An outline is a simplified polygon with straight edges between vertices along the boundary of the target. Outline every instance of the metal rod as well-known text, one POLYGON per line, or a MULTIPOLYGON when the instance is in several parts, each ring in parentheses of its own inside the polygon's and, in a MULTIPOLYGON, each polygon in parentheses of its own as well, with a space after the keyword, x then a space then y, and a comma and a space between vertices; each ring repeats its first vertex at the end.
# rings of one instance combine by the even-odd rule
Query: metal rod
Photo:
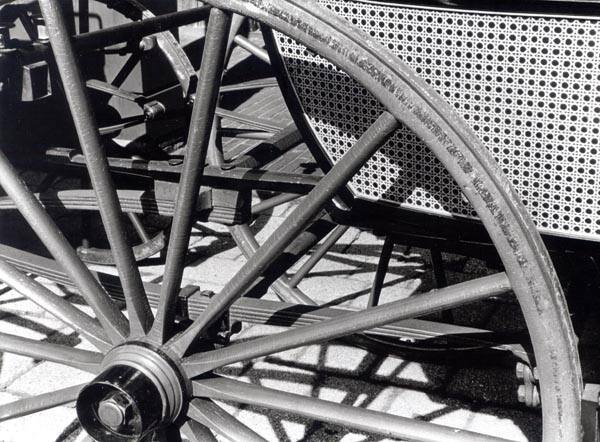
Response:
POLYGON ((228 440, 250 442, 266 442, 266 440, 236 419, 209 399, 194 399, 189 403, 188 417, 202 424, 209 428, 217 434, 222 436, 228 440))
POLYGON ((273 132, 257 131, 247 129, 233 128, 226 127, 224 128, 220 128, 218 132, 219 135, 224 138, 237 138, 242 139, 263 141, 267 141, 273 137, 273 132))
POLYGON ((183 355, 189 346, 201 332, 211 325, 229 306, 249 288, 256 279, 277 257, 312 220, 327 202, 339 191, 396 129, 399 123, 389 113, 384 112, 370 128, 366 131, 352 148, 338 161, 327 175, 322 178, 314 189, 298 205, 288 218, 267 240, 264 244, 225 286, 221 292, 213 298, 204 314, 171 342, 170 347, 178 354, 183 355))
MULTIPOLYGON (((441 252, 439 248, 431 248, 430 252, 432 263, 432 267, 437 288, 442 288, 448 286, 447 279, 445 273, 443 258, 441 252)), ((441 317, 444 322, 450 323, 454 323, 454 316, 452 310, 446 310, 441 312, 441 317)))
POLYGON ((345 233, 350 227, 341 225, 335 228, 326 239, 300 268, 290 279, 289 282, 292 287, 296 287, 299 283, 314 267, 345 233))
POLYGON ((161 32, 177 27, 183 26, 207 19, 211 8, 208 6, 201 7, 164 14, 159 16, 107 28, 78 35, 73 37, 75 47, 79 50, 86 50, 100 48, 144 37, 144 36, 161 32))
POLYGON ((278 87, 277 79, 273 78, 267 78, 265 79, 249 80, 247 81, 229 85, 222 85, 220 89, 220 93, 226 93, 237 92, 256 89, 260 89, 272 87, 278 87))
POLYGON ((196 97, 193 107, 184 162, 178 190, 175 213, 172 224, 164 273, 165 277, 163 282, 161 294, 162 298, 158 308, 156 320, 148 337, 156 342, 163 343, 173 324, 175 310, 175 301, 180 287, 191 230, 196 201, 199 191, 208 149, 210 132, 212 127, 218 96, 220 82, 224 66, 224 58, 231 17, 229 13, 216 9, 211 9, 200 70, 196 97))
POLYGON ((440 249, 436 248, 431 248, 430 253, 432 262, 432 266, 436 283, 436 288, 442 288, 448 286, 447 280, 445 274, 444 265, 442 255, 440 249))
POLYGON ((0 258, 0 279, 16 291, 38 305, 88 339, 99 348, 104 349, 108 349, 109 345, 108 337, 98 322, 80 310, 68 301, 61 297, 20 271, 4 260, 0 258))
POLYGON ((52 408, 72 402, 76 401, 79 391, 87 384, 82 384, 47 393, 19 400, 6 404, 0 406, 0 422, 24 416, 52 408))
POLYGON ((2 151, 0 151, 0 185, 6 193, 15 203, 19 211, 54 258, 68 274, 77 286, 81 295, 91 307, 113 343, 119 343, 124 340, 127 330, 127 320, 89 270, 78 257, 75 251, 62 234, 52 219, 22 181, 2 151))
POLYGON ((237 402, 244 404, 254 405, 339 425, 344 427, 383 435, 404 440, 427 442, 507 442, 507 440, 418 420, 319 399, 276 390, 230 379, 222 378, 212 378, 193 381, 193 391, 195 396, 237 402))
POLYGON ((190 419, 182 425, 181 430, 190 442, 217 442, 216 438, 210 430, 206 426, 199 423, 195 421, 190 419))
POLYGON ((394 241, 391 236, 386 236, 376 271, 373 284, 367 305, 367 307, 372 307, 378 305, 385 278, 394 247, 394 241))
POLYGON ((282 193, 254 205, 252 207, 251 211, 253 215, 257 215, 269 210, 277 206, 281 205, 299 198, 302 195, 282 193))
POLYGON ((145 243, 150 241, 151 239, 147 233, 141 221, 136 213, 131 212, 127 212, 127 215, 130 220, 140 239, 145 243))
POLYGON ((270 65, 271 63, 270 58, 268 53, 265 49, 261 48, 250 41, 242 35, 238 35, 233 39, 238 45, 252 54, 264 62, 270 65))
POLYGON ((229 119, 250 126, 259 130, 274 132, 279 132, 287 127, 272 121, 253 116, 240 112, 217 108, 215 112, 217 116, 225 119, 229 119))
POLYGON ((124 290, 127 310, 129 315, 130 337, 140 337, 148 331, 152 322, 152 313, 145 295, 141 278, 133 253, 126 239, 121 209, 106 157, 85 85, 67 28, 59 4, 50 0, 40 0, 39 4, 47 27, 50 41, 75 125, 81 147, 84 153, 91 182, 98 200, 100 213, 124 290))
POLYGON ((297 347, 322 342, 356 333, 363 332, 389 323, 430 313, 503 294, 512 289, 505 273, 497 274, 457 284, 453 286, 385 304, 362 311, 348 313, 333 319, 307 326, 282 332, 277 335, 254 339, 249 343, 237 344, 185 358, 183 363, 185 371, 192 378, 213 369, 229 364, 275 353, 297 347))
POLYGON ((103 354, 74 348, 42 341, 38 341, 0 332, 0 351, 30 357, 35 359, 53 362, 77 368, 90 373, 97 373, 100 369, 100 365, 103 359, 103 354))

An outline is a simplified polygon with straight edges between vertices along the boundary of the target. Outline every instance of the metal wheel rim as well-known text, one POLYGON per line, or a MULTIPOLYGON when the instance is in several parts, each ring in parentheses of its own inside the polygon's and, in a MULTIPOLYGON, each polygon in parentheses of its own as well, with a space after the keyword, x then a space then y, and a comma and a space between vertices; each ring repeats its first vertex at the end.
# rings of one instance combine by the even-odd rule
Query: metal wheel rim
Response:
MULTIPOLYGON (((579 438, 579 400, 581 393, 581 376, 579 372, 575 341, 560 288, 546 252, 539 237, 518 200, 490 158, 471 132, 437 96, 399 61, 366 45, 359 34, 347 35, 344 31, 348 25, 316 5, 307 6, 292 0, 269 3, 210 0, 209 4, 252 17, 296 38, 349 72, 375 95, 395 118, 402 121, 425 140, 461 186, 490 232, 503 259, 510 280, 524 312, 537 354, 542 385, 542 399, 545 403, 544 415, 544 440, 575 440, 579 438), (355 66, 356 54, 361 54, 361 63, 355 66), (397 95, 391 96, 390 89, 397 95)), ((189 345, 180 336, 170 340, 164 348, 183 357, 189 345)), ((183 368, 189 374, 195 371, 183 368)))

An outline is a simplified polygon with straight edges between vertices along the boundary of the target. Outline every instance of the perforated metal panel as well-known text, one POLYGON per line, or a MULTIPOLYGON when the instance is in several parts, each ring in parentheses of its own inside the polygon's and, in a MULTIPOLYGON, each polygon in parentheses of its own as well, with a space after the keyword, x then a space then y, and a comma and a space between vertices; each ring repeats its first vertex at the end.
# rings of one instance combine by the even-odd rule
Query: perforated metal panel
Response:
MULTIPOLYGON (((402 59, 441 93, 471 125, 502 167, 523 199, 540 230, 557 234, 599 240, 600 236, 600 189, 597 174, 600 122, 600 27, 596 19, 513 15, 498 15, 347 0, 321 0, 325 5, 378 40, 402 59)), ((382 111, 376 100, 357 83, 325 60, 283 35, 276 34, 276 41, 310 125, 329 159, 334 162, 345 153, 382 111)), ((373 200, 384 200, 419 210, 470 217, 475 215, 455 183, 428 149, 406 128, 402 128, 360 171, 351 182, 351 189, 358 196, 373 200)))

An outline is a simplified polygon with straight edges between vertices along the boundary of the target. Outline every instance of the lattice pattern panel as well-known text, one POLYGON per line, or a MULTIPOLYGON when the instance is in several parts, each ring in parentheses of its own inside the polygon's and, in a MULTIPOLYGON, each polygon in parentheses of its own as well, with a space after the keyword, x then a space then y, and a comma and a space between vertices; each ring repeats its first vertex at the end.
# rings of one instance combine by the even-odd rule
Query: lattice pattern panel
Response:
MULTIPOLYGON (((441 93, 471 125, 502 167, 523 199, 540 230, 570 236, 600 239, 600 189, 597 174, 600 122, 600 27, 595 19, 486 14, 342 0, 320 0, 323 4, 379 41, 402 59, 441 93)), ((276 41, 313 130, 332 162, 340 158, 382 111, 376 100, 359 85, 325 60, 283 35, 276 34, 276 41)), ((455 183, 428 149, 407 128, 403 128, 359 171, 350 186, 357 196, 373 200, 385 200, 415 209, 471 217, 475 214, 455 183)))

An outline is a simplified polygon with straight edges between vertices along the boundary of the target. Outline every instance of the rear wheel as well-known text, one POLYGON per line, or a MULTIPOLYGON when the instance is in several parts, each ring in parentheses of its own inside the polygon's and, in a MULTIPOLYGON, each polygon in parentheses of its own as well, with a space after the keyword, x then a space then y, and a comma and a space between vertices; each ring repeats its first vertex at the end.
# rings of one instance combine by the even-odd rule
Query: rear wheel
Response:
POLYGON ((69 37, 55 2, 40 0, 41 7, 78 133, 117 267, 129 318, 125 317, 97 279, 86 268, 39 203, 19 179, 7 156, 0 154, 0 183, 58 263, 58 274, 69 278, 96 314, 94 319, 65 302, 15 268, 25 256, 19 251, 0 261, 0 279, 76 329, 97 348, 91 352, 4 334, 0 343, 2 350, 79 368, 97 376, 91 382, 0 406, 1 421, 75 401, 83 429, 99 440, 137 440, 153 433, 159 440, 178 440, 180 427, 191 440, 209 440, 216 435, 235 440, 263 440, 260 436, 227 413, 214 401, 229 401, 340 425, 360 431, 404 439, 428 441, 502 440, 495 437, 281 391, 247 383, 217 374, 222 367, 295 348, 381 329, 394 322, 515 292, 531 338, 539 380, 545 441, 580 440, 581 378, 575 340, 561 290, 543 244, 527 213, 488 153, 463 121, 412 71, 348 24, 312 2, 290 0, 274 2, 210 0, 211 11, 172 226, 157 313, 153 315, 148 305, 149 289, 143 285, 132 251, 123 236, 122 214, 69 37), (355 79, 381 103, 383 110, 356 142, 218 293, 204 301, 202 311, 193 322, 176 321, 177 306, 195 206, 207 153, 227 47, 232 12, 252 18, 300 42, 355 79), (309 320, 310 314, 296 316, 292 322, 302 321, 303 327, 228 345, 220 333, 227 311, 232 315, 241 304, 254 314, 266 313, 269 319, 278 315, 262 300, 251 309, 252 301, 242 298, 285 252, 287 248, 403 122, 428 145, 461 188, 494 241, 506 271, 356 312, 339 312, 309 320))

